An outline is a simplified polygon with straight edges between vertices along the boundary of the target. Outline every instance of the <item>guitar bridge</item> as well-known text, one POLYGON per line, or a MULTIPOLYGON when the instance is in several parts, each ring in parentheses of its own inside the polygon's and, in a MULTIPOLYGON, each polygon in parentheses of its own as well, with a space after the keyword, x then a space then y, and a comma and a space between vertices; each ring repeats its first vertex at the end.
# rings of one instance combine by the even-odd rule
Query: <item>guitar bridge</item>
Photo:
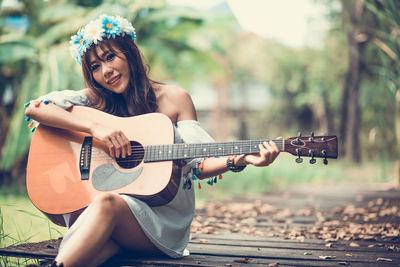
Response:
POLYGON ((81 149, 80 156, 79 164, 81 176, 81 180, 87 180, 89 179, 90 165, 91 160, 92 142, 93 138, 90 136, 86 136, 84 139, 81 149))

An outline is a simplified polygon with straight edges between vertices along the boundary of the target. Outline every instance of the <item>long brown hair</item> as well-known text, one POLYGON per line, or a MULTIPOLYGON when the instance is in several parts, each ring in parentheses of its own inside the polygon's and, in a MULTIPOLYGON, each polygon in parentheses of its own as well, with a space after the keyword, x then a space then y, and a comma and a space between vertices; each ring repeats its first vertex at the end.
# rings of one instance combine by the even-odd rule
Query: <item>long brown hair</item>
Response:
POLYGON ((117 94, 108 90, 95 81, 90 66, 89 58, 90 53, 94 53, 95 57, 100 60, 100 56, 96 53, 95 44, 82 56, 82 68, 86 86, 92 89, 95 94, 95 100, 94 107, 111 114, 123 117, 155 112, 157 108, 155 93, 152 84, 157 83, 148 77, 149 67, 145 65, 140 52, 137 46, 129 36, 120 36, 115 38, 105 39, 99 44, 103 50, 107 49, 116 54, 114 47, 121 51, 125 56, 128 62, 130 77, 127 92, 127 100, 121 94, 117 94), (130 106, 133 113, 129 111, 128 106, 130 106))

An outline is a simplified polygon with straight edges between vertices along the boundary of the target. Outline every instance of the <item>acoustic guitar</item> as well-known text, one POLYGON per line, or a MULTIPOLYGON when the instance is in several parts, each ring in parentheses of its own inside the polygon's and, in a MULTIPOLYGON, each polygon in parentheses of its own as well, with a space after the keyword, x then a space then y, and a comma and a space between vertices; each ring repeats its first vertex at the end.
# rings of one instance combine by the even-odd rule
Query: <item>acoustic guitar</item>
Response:
MULTIPOLYGON (((29 197, 35 206, 49 217, 54 222, 63 226, 57 215, 74 212, 83 209, 88 206, 96 195, 102 192, 112 192, 134 196, 152 206, 164 205, 173 199, 177 192, 180 185, 180 169, 174 167, 173 161, 185 160, 202 157, 209 157, 259 153, 258 145, 266 140, 249 140, 245 141, 190 144, 174 144, 174 132, 173 125, 168 117, 160 113, 152 113, 131 117, 118 117, 87 107, 75 106, 69 111, 79 116, 98 121, 113 128, 122 130, 131 142, 132 154, 124 158, 119 158, 115 160, 109 156, 108 149, 105 143, 82 132, 73 131, 39 125, 33 136, 30 148, 27 169, 27 189, 29 197)), ((280 140, 274 140, 281 151, 290 153, 298 157, 295 161, 300 162, 302 156, 311 157, 310 163, 315 163, 315 158, 324 158, 324 164, 330 158, 337 158, 337 136, 315 136, 303 137, 299 136, 280 140)))

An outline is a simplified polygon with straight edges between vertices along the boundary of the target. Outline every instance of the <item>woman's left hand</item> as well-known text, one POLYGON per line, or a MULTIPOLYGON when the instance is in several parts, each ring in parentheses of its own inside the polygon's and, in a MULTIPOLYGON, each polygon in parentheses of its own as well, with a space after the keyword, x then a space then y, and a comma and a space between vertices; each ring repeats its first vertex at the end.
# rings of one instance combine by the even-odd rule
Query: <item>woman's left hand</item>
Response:
POLYGON ((242 166, 247 164, 251 164, 255 166, 267 166, 271 164, 277 157, 279 155, 280 151, 275 142, 271 141, 267 142, 265 142, 259 145, 260 152, 257 154, 253 154, 243 155, 237 156, 234 160, 235 165, 238 166, 242 166))

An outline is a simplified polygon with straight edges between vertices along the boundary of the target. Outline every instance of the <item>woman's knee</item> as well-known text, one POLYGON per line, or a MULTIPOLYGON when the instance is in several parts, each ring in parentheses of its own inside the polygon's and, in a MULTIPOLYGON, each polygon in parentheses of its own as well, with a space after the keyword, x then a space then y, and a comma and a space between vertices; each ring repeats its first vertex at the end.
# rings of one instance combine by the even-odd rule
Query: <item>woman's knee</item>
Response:
POLYGON ((117 214, 123 204, 124 200, 117 194, 109 192, 104 192, 95 196, 93 200, 92 205, 93 206, 101 211, 111 215, 113 214, 117 214))

